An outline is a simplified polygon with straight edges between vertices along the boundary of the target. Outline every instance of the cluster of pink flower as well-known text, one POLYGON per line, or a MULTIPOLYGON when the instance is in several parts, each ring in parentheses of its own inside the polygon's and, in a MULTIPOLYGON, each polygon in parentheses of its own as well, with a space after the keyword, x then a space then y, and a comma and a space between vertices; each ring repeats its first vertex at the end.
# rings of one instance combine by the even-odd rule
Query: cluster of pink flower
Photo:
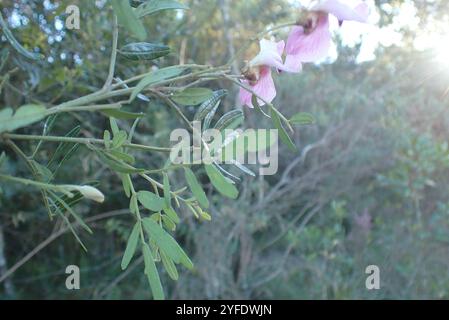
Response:
POLYGON ((341 24, 345 21, 367 22, 369 11, 367 4, 365 2, 358 0, 351 6, 347 0, 325 0, 320 2, 309 10, 303 12, 297 24, 291 31, 285 45, 285 41, 275 42, 264 39, 260 41, 260 51, 258 55, 249 62, 242 73, 245 78, 243 82, 253 93, 241 87, 239 96, 241 104, 249 107, 253 107, 252 98, 254 92, 259 97, 258 102, 261 106, 267 103, 271 103, 276 95, 276 88, 272 77, 271 68, 275 68, 279 72, 299 73, 302 69, 302 63, 313 62, 323 59, 327 56, 332 42, 329 26, 329 15, 331 14, 335 16, 341 24))

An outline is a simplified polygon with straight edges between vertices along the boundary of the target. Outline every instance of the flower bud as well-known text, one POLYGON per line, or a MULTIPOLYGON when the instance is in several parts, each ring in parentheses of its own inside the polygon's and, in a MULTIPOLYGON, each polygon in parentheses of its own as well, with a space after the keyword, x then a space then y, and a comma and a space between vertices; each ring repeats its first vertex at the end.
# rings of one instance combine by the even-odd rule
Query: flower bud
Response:
POLYGON ((85 198, 101 203, 103 203, 105 199, 105 197, 103 193, 97 189, 93 187, 89 186, 82 186, 75 189, 80 192, 85 198))
POLYGON ((103 193, 94 187, 90 186, 68 185, 61 185, 60 187, 64 190, 61 192, 70 193, 73 191, 77 191, 81 193, 85 198, 101 203, 103 203, 105 199, 105 197, 103 193))

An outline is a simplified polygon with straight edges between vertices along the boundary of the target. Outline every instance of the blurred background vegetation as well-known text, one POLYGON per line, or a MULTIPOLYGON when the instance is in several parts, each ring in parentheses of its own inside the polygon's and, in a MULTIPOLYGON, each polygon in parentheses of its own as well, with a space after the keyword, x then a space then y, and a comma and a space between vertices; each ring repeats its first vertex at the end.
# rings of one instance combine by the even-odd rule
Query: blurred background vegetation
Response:
MULTIPOLYGON (((383 31, 395 25, 401 41, 375 47, 375 59, 359 62, 360 44, 346 46, 337 37, 338 53, 335 61, 306 66, 302 74, 276 78, 278 94, 274 104, 288 116, 300 111, 313 113, 317 120, 315 125, 299 128, 294 138, 301 153, 295 154, 281 147, 279 174, 272 176, 242 179, 239 200, 225 200, 206 185, 211 201, 212 222, 199 222, 185 209, 176 236, 195 263, 195 272, 182 271, 179 282, 172 282, 165 273, 161 274, 167 297, 173 299, 386 299, 449 298, 449 119, 448 108, 449 62, 435 59, 433 50, 417 50, 415 40, 418 35, 437 30, 449 33, 447 25, 449 1, 392 1, 376 0, 374 5, 383 31), (367 291, 365 287, 365 267, 372 264, 379 265, 381 272, 381 290, 367 291), (418 23, 397 25, 397 18, 405 6, 416 8, 409 19, 418 23)), ((80 184, 96 180, 108 199, 101 205, 83 201, 75 207, 94 230, 94 235, 81 234, 89 251, 85 253, 70 233, 60 233, 60 222, 49 220, 38 191, 13 184, 2 184, 0 202, 0 261, 0 276, 12 268, 20 267, 0 284, 0 297, 4 299, 31 298, 48 299, 146 299, 152 296, 137 260, 124 274, 119 268, 129 231, 133 224, 119 178, 113 174, 88 150, 81 148, 57 171, 56 182, 80 184), (65 287, 65 267, 70 264, 80 265, 82 274, 80 291, 68 291, 65 287)), ((111 11, 106 1, 74 0, 69 1, 1 0, 0 7, 14 34, 25 47, 44 53, 46 60, 32 63, 16 54, 9 58, 1 78, 0 107, 20 105, 41 100, 50 106, 100 89, 107 75, 111 38, 111 11), (81 30, 68 31, 64 29, 65 9, 70 3, 81 7, 81 30)), ((221 65, 250 38, 267 27, 295 19, 300 1, 276 0, 184 0, 191 9, 185 13, 167 12, 155 19, 145 19, 151 41, 169 44, 174 50, 171 55, 157 62, 159 66, 193 62, 203 64, 221 65)), ((139 143, 166 146, 170 132, 180 124, 168 109, 156 103, 133 103, 132 109, 146 112, 135 137, 139 143)), ((91 113, 59 117, 53 132, 61 136, 79 124, 84 137, 101 137, 108 123, 101 115, 91 113)), ((152 65, 135 63, 119 58, 117 74, 125 78, 148 70, 152 65)), ((0 147, 8 153, 7 171, 18 176, 29 176, 26 165, 4 146, 0 147)), ((147 168, 158 168, 167 160, 159 154, 143 153, 136 155, 147 168)), ((212 88, 227 88, 230 92, 223 109, 235 107, 237 89, 226 82, 211 83, 212 88)), ((247 109, 245 127, 271 127, 259 114, 247 109)), ((56 144, 46 143, 36 156, 38 162, 46 164, 55 152, 56 144)), ((43 124, 39 123, 20 131, 27 133, 42 133, 43 124)), ((172 184, 183 187, 183 177, 171 176, 172 184)), ((30 153, 35 143, 20 143, 23 149, 30 153)), ((8 46, 6 39, 0 38, 1 49, 8 46)), ((275 35, 285 38, 287 30, 281 30, 275 35)), ((133 124, 122 120, 121 124, 125 129, 133 124)), ((126 34, 122 33, 120 41, 126 43, 126 34)))

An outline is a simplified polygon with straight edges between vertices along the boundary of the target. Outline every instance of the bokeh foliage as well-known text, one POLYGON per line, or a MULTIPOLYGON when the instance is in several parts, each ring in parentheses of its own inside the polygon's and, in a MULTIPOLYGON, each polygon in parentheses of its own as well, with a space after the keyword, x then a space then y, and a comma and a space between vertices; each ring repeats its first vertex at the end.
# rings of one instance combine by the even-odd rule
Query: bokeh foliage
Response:
MULTIPOLYGON (((177 237, 196 265, 194 273, 180 270, 179 282, 170 282, 166 273, 161 274, 169 298, 288 298, 321 299, 448 298, 449 189, 448 102, 449 73, 447 67, 432 63, 430 53, 415 51, 411 44, 414 34, 403 27, 404 45, 378 48, 375 61, 355 63, 359 48, 343 48, 334 64, 308 65, 302 74, 277 78, 278 96, 274 103, 288 116, 300 111, 313 113, 318 122, 313 126, 300 128, 294 137, 300 152, 294 155, 282 146, 279 174, 270 177, 244 178, 240 186, 241 194, 237 200, 227 200, 213 192, 203 174, 199 176, 208 192, 213 222, 198 222, 187 208, 183 209, 177 237), (381 267, 381 291, 365 290, 365 267, 372 263, 381 267)), ((103 205, 81 202, 76 208, 86 219, 107 213, 109 218, 91 222, 94 235, 81 234, 89 253, 84 252, 70 233, 61 235, 15 272, 0 293, 2 298, 79 299, 145 299, 149 297, 148 286, 139 268, 132 268, 121 278, 120 262, 133 221, 128 215, 128 204, 118 177, 110 173, 95 155, 82 148, 58 171, 55 181, 98 181, 109 198, 103 205), (82 270, 82 289, 73 293, 64 289, 65 266, 76 263, 82 270)), ((1 89, 0 107, 42 101, 54 104, 75 98, 100 88, 107 75, 111 39, 110 24, 111 11, 104 9, 104 1, 69 1, 82 7, 82 28, 78 31, 60 30, 55 20, 62 19, 67 1, 3 0, 0 5, 3 16, 18 15, 20 23, 10 28, 27 49, 36 49, 49 59, 34 63, 13 54, 4 70, 16 69, 1 89)), ((173 48, 172 54, 156 63, 161 66, 179 62, 221 65, 248 39, 267 26, 295 18, 296 11, 285 1, 185 0, 191 9, 182 16, 175 12, 166 12, 156 20, 147 20, 145 25, 152 41, 166 44, 173 48)), ((9 267, 21 259, 59 227, 50 222, 37 191, 12 184, 2 185, 0 204, 0 223, 5 239, 5 255, 9 267)), ((134 111, 146 110, 136 137, 141 143, 165 146, 172 129, 180 124, 163 105, 136 102, 130 107, 134 111)), ((99 137, 110 124, 100 114, 60 117, 53 130, 61 136, 79 124, 82 132, 99 137)), ((445 1, 415 1, 424 30, 427 22, 442 19, 449 6, 445 1)), ((376 1, 383 26, 392 22, 403 1, 376 1), (384 9, 387 2, 394 10, 384 9)), ((118 72, 125 78, 149 69, 149 65, 133 63, 120 58, 118 72)), ((11 154, 5 166, 10 173, 27 176, 27 167, 11 154)), ((246 127, 269 127, 269 123, 256 113, 246 110, 246 127)), ((150 167, 160 167, 164 160, 159 154, 141 154, 138 160, 150 167)), ((217 87, 230 89, 224 109, 234 108, 236 88, 219 80, 217 87)), ((46 142, 37 157, 43 162, 52 157, 55 145, 46 142)), ((184 175, 177 173, 170 178, 174 188, 184 186, 184 175)), ((42 123, 25 129, 25 133, 42 132, 42 123)), ((29 152, 35 144, 22 143, 21 147, 29 152)), ((122 34, 121 43, 128 41, 128 34, 122 34)), ((2 37, 1 48, 8 46, 2 37)))

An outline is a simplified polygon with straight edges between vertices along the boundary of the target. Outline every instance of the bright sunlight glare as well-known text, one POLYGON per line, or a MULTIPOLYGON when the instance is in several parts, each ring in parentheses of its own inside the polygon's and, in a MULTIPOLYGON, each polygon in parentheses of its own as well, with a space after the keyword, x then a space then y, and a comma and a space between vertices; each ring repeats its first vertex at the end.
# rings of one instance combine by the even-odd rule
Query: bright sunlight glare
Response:
POLYGON ((429 34, 425 36, 422 36, 416 39, 415 44, 416 48, 420 50, 431 50, 435 61, 440 65, 449 67, 449 33, 445 34, 429 34))
POLYGON ((436 54, 436 58, 438 62, 448 67, 449 67, 449 34, 446 35, 442 37, 441 37, 439 41, 434 44, 434 46, 436 54))

